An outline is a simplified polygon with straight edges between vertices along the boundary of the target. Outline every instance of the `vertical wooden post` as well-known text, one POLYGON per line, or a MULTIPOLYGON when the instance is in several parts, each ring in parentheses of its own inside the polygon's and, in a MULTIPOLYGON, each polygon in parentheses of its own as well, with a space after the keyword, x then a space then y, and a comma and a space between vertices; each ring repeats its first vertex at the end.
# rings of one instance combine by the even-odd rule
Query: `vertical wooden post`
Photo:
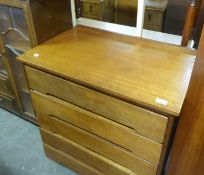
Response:
POLYGON ((193 36, 194 34, 193 38, 195 42, 194 48, 198 48, 200 37, 201 37, 202 29, 204 22, 204 1, 201 1, 201 4, 200 4, 198 16, 196 22, 194 33, 193 36))
POLYGON ((171 155, 170 154, 169 166, 168 164, 166 175, 204 175, 204 28, 202 34, 200 41, 199 48, 197 52, 197 56, 190 83, 189 87, 180 116, 180 120, 176 134, 171 155))
POLYGON ((191 38, 192 37, 193 29, 195 25, 197 16, 198 16, 198 13, 201 0, 191 0, 189 3, 189 5, 186 16, 183 32, 181 45, 183 46, 187 46, 188 42, 191 38))

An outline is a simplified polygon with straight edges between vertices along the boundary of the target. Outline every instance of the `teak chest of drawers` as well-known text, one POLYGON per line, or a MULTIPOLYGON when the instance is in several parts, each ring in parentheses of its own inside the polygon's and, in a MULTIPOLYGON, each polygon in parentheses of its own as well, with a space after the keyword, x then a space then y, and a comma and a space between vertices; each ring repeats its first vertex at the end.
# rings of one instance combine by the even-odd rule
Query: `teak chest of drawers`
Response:
POLYGON ((140 175, 160 175, 162 170, 169 146, 169 140, 171 135, 175 120, 178 116, 184 100, 195 58, 194 53, 186 49, 141 39, 125 36, 80 26, 78 26, 25 53, 18 58, 25 66, 25 70, 35 111, 38 117, 42 138, 47 156, 81 174, 94 175, 98 174, 117 175, 127 175, 131 174, 140 175))

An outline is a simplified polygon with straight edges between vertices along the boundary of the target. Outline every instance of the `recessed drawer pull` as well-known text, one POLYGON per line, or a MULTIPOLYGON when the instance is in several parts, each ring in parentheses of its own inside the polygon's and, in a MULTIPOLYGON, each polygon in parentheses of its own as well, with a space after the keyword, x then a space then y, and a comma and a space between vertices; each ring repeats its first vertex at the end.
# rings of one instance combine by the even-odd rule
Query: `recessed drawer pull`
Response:
POLYGON ((31 91, 31 94, 33 102, 37 115, 42 115, 58 121, 64 122, 64 125, 68 123, 76 127, 93 134, 97 136, 106 140, 111 143, 119 146, 126 149, 130 152, 137 156, 156 164, 158 164, 161 151, 162 145, 152 141, 144 137, 137 134, 130 129, 125 126, 118 123, 102 116, 98 115, 74 105, 67 102, 54 97, 45 95, 35 91, 31 91), (44 106, 49 106, 49 108, 44 108, 44 106))
POLYGON ((155 175, 156 173, 157 166, 153 164, 138 157, 124 149, 122 149, 116 145, 113 144, 105 140, 79 128, 70 124, 63 122, 56 118, 51 116, 49 119, 49 117, 42 114, 39 114, 38 118, 41 129, 46 130, 50 132, 54 132, 59 136, 63 137, 83 146, 91 150, 120 164, 132 170, 138 174, 142 174, 155 175), (139 173, 142 172, 144 173, 139 173))
MULTIPOLYGON (((122 124, 117 124, 120 125, 122 127, 123 127, 130 132, 131 132, 135 133, 135 129, 129 126, 122 124)), ((47 93, 46 92, 47 97, 52 98, 56 98, 61 100, 64 101, 64 100, 51 94, 47 93)), ((116 122, 110 119, 103 118, 110 121, 116 123, 116 122)), ((52 114, 48 114, 51 116, 52 116, 52 114)), ((62 121, 64 119, 62 119, 59 117, 62 121)), ((89 112, 92 112, 90 111, 86 110, 89 112)), ((33 90, 32 90, 33 92, 35 91, 33 90)), ((66 120, 65 122, 67 122, 66 120)))
POLYGON ((102 93, 93 90, 63 79, 55 77, 46 73, 42 72, 26 66, 25 68, 30 88, 42 93, 51 94, 56 97, 87 110, 99 115, 107 118, 121 124, 135 129, 135 133, 159 143, 163 143, 168 119, 167 117, 154 113, 123 101, 102 93), (48 87, 47 84, 51 84, 48 87))
MULTIPOLYGON (((99 136, 97 136, 94 134, 80 127, 78 127, 78 126, 73 124, 61 119, 62 118, 57 117, 53 115, 49 115, 49 117, 53 119, 59 121, 57 122, 62 122, 67 125, 69 126, 70 125, 74 127, 76 127, 80 129, 93 135, 96 137, 102 138, 101 139, 111 143, 112 144, 118 147, 120 147, 120 148, 125 150, 132 154, 134 154, 134 152, 129 149, 123 147, 117 144, 103 138, 99 136)), ((55 134, 57 134, 56 131, 55 134)))

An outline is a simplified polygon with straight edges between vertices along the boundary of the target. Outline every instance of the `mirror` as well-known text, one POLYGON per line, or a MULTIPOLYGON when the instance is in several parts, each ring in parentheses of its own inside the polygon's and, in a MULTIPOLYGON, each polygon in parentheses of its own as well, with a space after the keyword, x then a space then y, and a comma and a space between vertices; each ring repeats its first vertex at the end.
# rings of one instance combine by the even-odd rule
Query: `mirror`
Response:
POLYGON ((112 23, 136 27, 137 10, 137 6, 138 2, 137 0, 75 0, 76 14, 77 18, 81 17, 100 21, 112 23))

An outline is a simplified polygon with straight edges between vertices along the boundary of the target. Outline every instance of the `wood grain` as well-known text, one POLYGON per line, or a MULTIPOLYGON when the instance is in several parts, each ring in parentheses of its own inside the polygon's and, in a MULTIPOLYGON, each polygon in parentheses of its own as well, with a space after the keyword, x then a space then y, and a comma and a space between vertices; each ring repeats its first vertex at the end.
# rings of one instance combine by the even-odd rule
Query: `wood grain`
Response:
POLYGON ((187 46, 189 41, 189 39, 190 41, 193 33, 193 31, 194 27, 195 29, 196 20, 198 16, 199 9, 199 5, 198 0, 194 1, 189 1, 188 9, 187 12, 185 21, 184 26, 182 37, 182 40, 181 45, 183 46, 187 46))
POLYGON ((147 139, 137 134, 135 134, 134 130, 126 126, 105 118, 99 115, 93 113, 71 104, 51 96, 48 96, 32 91, 31 94, 36 113, 39 113, 44 115, 45 116, 55 116, 60 119, 64 121, 72 124, 92 133, 104 138, 121 146, 131 150, 134 152, 138 149, 137 148, 138 142, 144 142, 142 141, 147 139), (44 106, 49 106, 49 108, 44 109, 44 106))
POLYGON ((52 147, 48 145, 44 145, 46 155, 53 160, 57 161, 59 163, 68 167, 72 170, 80 174, 87 175, 104 175, 104 174, 92 168, 84 163, 81 162, 75 158, 66 154, 59 150, 55 149, 52 147))
POLYGON ((125 167, 122 166, 88 149, 70 140, 64 138, 56 134, 51 134, 53 133, 43 130, 41 130, 41 132, 44 144, 48 145, 69 155, 77 159, 82 162, 104 174, 117 175, 137 175, 125 167))
MULTIPOLYGON (((134 154, 143 156, 150 159, 146 154, 146 152, 151 154, 155 153, 155 150, 151 150, 152 144, 154 148, 162 148, 162 145, 158 144, 136 134, 131 130, 124 126, 123 126, 99 116, 77 107, 69 104, 64 104, 67 106, 60 106, 60 103, 58 104, 42 98, 39 98, 36 94, 32 93, 32 97, 36 112, 44 116, 57 116, 55 117, 71 124, 101 137, 129 150, 134 154), (43 105, 49 106, 50 109, 52 108, 53 110, 43 110, 41 106, 45 106, 43 105)), ((157 160, 156 164, 159 161, 157 160)), ((150 156, 153 157, 153 155, 150 156)))
POLYGON ((30 12, 32 16, 32 20, 31 27, 33 27, 36 35, 37 43, 38 45, 41 44, 46 41, 72 27, 71 5, 71 2, 66 0, 60 0, 60 4, 58 0, 50 0, 48 1, 44 0, 45 1, 40 0, 36 0, 34 1, 30 1, 30 12))
POLYGON ((167 118, 152 112, 143 109, 108 96, 102 94, 87 88, 81 86, 50 75, 34 69, 27 67, 25 67, 26 72, 30 88, 42 93, 46 94, 50 94, 59 98, 63 99, 76 105, 86 109, 117 122, 130 127, 134 129, 137 134, 141 135, 156 141, 157 142, 162 143, 164 138, 167 123, 168 119, 167 118))
POLYGON ((203 125, 204 121, 204 68, 203 70, 204 64, 204 53, 203 55, 204 47, 204 30, 203 30, 198 51, 197 53, 197 57, 193 71, 192 76, 186 98, 182 109, 180 118, 180 122, 178 126, 169 164, 168 168, 167 175, 203 175, 204 155, 204 129, 203 125))
POLYGON ((69 30, 40 46, 29 51, 19 58, 24 63, 49 72, 62 77, 99 90, 105 93, 116 96, 120 98, 125 99, 135 104, 139 104, 152 109, 178 116, 187 90, 195 58, 195 56, 193 52, 186 49, 142 39, 124 36, 90 28, 80 26, 69 30), (164 99, 168 101, 168 105, 162 105, 155 102, 156 98, 164 99), (34 57, 35 52, 40 55, 38 58, 34 57))
MULTIPOLYGON (((134 152, 131 150, 120 147, 128 151, 138 157, 150 162, 156 165, 158 165, 162 149, 162 146, 153 142, 152 142, 149 140, 144 140, 140 141, 137 141, 138 146, 136 144, 137 150, 135 148, 134 152)), ((54 116, 45 116, 45 117, 41 114, 39 114, 39 122, 42 127, 49 127, 52 132, 53 130, 58 133, 64 137, 74 137, 76 136, 72 133, 69 133, 70 127, 75 125, 67 123, 59 119, 54 116), (68 133, 72 135, 73 136, 66 136, 68 133)), ((96 140, 100 140, 100 137, 90 133, 90 136, 91 134, 93 139, 95 137, 96 140)), ((84 130, 77 127, 76 128, 80 129, 80 131, 86 135, 87 135, 88 132, 84 130)), ((81 140, 78 140, 79 144, 82 144, 81 140)), ((111 145, 112 145, 112 143, 111 142, 107 142, 111 145)), ((114 145, 118 146, 117 144, 113 144, 114 145)), ((106 139, 101 139, 104 140, 106 139)))
POLYGON ((154 175, 156 174, 157 166, 154 165, 149 162, 139 158, 127 150, 120 147, 105 140, 105 139, 95 136, 95 135, 88 132, 68 123, 62 122, 59 120, 53 117, 52 118, 44 117, 43 116, 39 114, 39 122, 42 130, 43 129, 49 131, 53 133, 56 133, 61 136, 85 147, 111 160, 128 168, 134 172, 143 175, 154 175))

